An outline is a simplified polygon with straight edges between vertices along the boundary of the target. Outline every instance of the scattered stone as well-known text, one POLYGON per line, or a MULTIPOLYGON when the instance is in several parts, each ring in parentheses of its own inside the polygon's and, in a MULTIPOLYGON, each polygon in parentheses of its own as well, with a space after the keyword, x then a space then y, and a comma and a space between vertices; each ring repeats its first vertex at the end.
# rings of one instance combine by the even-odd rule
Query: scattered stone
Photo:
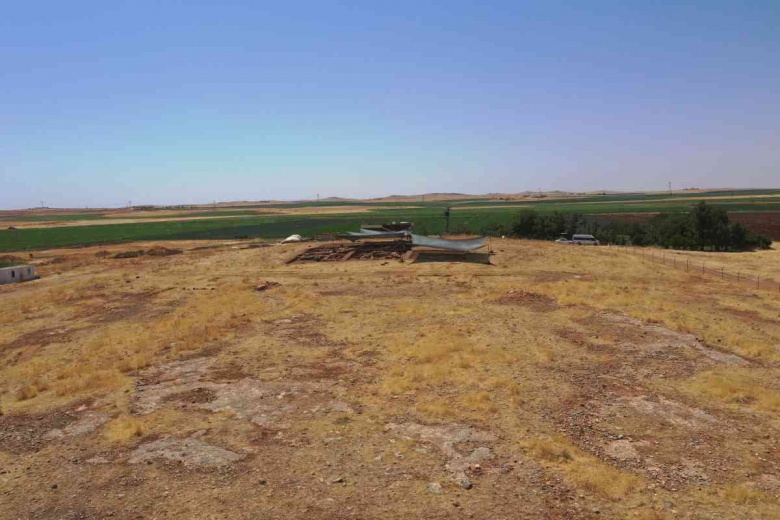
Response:
POLYGON ((463 488, 467 490, 472 489, 473 485, 471 481, 468 477, 464 475, 461 475, 455 478, 456 482, 463 488))
POLYGON ((443 489, 440 483, 436 482, 433 482, 428 484, 427 488, 427 492, 431 494, 434 494, 439 495, 443 494, 443 489))
POLYGON ((630 441, 622 439, 611 442, 607 445, 605 449, 606 454, 611 457, 622 461, 631 460, 638 460, 641 458, 635 447, 634 447, 630 441))
POLYGON ((55 483, 51 485, 51 489, 56 490, 54 489, 58 489, 58 485, 59 484, 55 483))

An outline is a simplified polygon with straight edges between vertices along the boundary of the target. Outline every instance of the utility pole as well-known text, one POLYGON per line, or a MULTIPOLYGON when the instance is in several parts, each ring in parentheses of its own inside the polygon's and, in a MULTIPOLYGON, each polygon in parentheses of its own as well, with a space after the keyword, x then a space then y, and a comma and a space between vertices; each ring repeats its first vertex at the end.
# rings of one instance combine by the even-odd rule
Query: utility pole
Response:
POLYGON ((317 197, 317 203, 321 202, 320 201, 320 195, 318 192, 317 197))
POLYGON ((446 208, 444 213, 446 218, 446 233, 449 234, 450 228, 450 223, 451 205, 447 204, 446 208))
POLYGON ((668 186, 669 194, 672 195, 672 185, 671 180, 669 183, 668 181, 668 186))

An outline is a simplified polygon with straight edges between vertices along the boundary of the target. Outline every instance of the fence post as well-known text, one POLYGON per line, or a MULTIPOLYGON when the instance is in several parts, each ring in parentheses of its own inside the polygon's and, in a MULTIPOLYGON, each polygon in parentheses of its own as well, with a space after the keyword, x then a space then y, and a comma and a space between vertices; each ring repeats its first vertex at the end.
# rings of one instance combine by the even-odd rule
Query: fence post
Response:
POLYGON ((704 275, 705 269, 705 265, 703 261, 702 266, 702 272, 704 275))
POLYGON ((738 278, 738 283, 740 280, 740 272, 739 270, 737 274, 738 278))
POLYGON ((688 259, 686 259, 686 271, 689 271, 690 265, 690 260, 688 259))
POLYGON ((760 275, 757 275, 757 289, 760 289, 760 275))

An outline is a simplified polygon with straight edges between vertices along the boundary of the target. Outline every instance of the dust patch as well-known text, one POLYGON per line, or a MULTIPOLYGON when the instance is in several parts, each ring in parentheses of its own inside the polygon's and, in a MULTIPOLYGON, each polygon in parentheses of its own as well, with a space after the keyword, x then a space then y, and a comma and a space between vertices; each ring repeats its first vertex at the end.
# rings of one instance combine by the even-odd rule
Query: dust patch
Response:
POLYGON ((151 413, 157 409, 167 400, 171 400, 173 395, 205 389, 214 389, 221 385, 214 383, 207 383, 200 381, 203 375, 209 367, 213 364, 214 360, 210 358, 196 358, 188 360, 184 360, 156 366, 141 372, 141 377, 136 383, 136 391, 132 409, 133 413, 143 415, 151 413))
POLYGON ((273 321, 269 323, 270 329, 270 333, 283 341, 314 348, 343 346, 343 343, 331 341, 325 334, 321 332, 321 324, 318 319, 311 315, 305 314, 295 314, 290 317, 273 321))
POLYGON ((695 429, 702 429, 712 427, 719 423, 719 420, 712 415, 702 410, 659 396, 655 399, 643 395, 619 399, 612 405, 608 405, 607 408, 612 408, 613 413, 621 413, 630 407, 640 414, 662 420, 673 426, 695 429))
POLYGON ((79 419, 63 428, 57 428, 50 430, 43 435, 43 439, 58 439, 83 435, 90 433, 94 431, 110 419, 110 415, 99 412, 85 412, 79 419))
POLYGON ((61 437, 87 434, 95 429, 104 422, 102 414, 89 414, 81 416, 76 412, 61 409, 37 414, 14 414, 0 415, 0 451, 4 451, 9 453, 32 452, 38 451, 44 447, 48 441, 61 437))
POLYGON ((215 412, 232 412, 238 419, 246 419, 259 426, 271 429, 283 429, 290 428, 292 419, 307 415, 313 416, 321 412, 329 411, 327 404, 330 399, 326 386, 312 383, 262 382, 250 379, 244 379, 234 383, 221 385, 215 389, 216 395, 215 399, 198 407, 215 412))
POLYGON ((178 462, 189 468, 223 467, 243 459, 246 455, 233 452, 210 444, 196 438, 179 439, 171 437, 166 437, 141 445, 135 449, 128 460, 128 464, 137 464, 145 462, 150 462, 157 459, 163 459, 178 462))
POLYGON ((26 333, 7 343, 0 345, 0 355, 21 349, 25 349, 25 353, 17 353, 21 356, 30 357, 33 352, 28 350, 41 348, 56 343, 66 343, 70 341, 74 335, 74 331, 66 327, 52 327, 50 328, 44 328, 26 333))
POLYGON ((676 349, 680 350, 691 349, 712 361, 732 365, 745 365, 749 362, 738 355, 720 351, 706 345, 696 337, 690 334, 677 332, 659 325, 647 323, 628 316, 609 313, 599 313, 598 319, 607 322, 607 328, 611 324, 613 329, 617 326, 623 333, 627 328, 632 332, 626 336, 633 339, 640 335, 642 340, 627 343, 651 352, 659 352, 671 349, 676 349))
POLYGON ((200 410, 206 410, 217 413, 228 413, 239 419, 244 419, 264 428, 277 430, 288 428, 297 420, 324 414, 354 411, 349 405, 341 405, 333 394, 345 391, 328 383, 305 381, 300 382, 274 381, 267 382, 249 378, 228 382, 215 382, 204 380, 214 360, 207 358, 197 358, 163 365, 142 372, 144 378, 138 382, 132 408, 134 413, 144 415, 152 413, 167 403, 174 402, 200 410))
POLYGON ((155 308, 154 304, 154 297, 168 289, 161 290, 127 294, 84 306, 76 317, 80 319, 85 319, 95 323, 109 323, 124 320, 151 318, 158 318, 174 310, 178 303, 175 302, 169 305, 155 308))
POLYGON ((471 449, 473 445, 493 442, 497 439, 493 434, 470 427, 456 424, 440 426, 435 426, 413 423, 406 423, 400 424, 390 423, 385 426, 385 432, 395 433, 407 438, 431 445, 443 454, 446 460, 445 468, 450 474, 451 479, 465 488, 471 488, 471 483, 468 473, 472 473, 476 469, 481 469, 481 463, 494 458, 493 454, 487 446, 481 446, 471 449))

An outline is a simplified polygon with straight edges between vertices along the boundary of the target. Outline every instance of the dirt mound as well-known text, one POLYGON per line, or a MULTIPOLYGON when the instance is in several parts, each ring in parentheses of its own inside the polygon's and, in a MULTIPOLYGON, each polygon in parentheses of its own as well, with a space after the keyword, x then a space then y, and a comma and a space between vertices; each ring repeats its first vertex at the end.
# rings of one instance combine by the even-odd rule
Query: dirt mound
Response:
POLYGON ((114 259, 123 259, 136 258, 144 255, 144 250, 136 250, 134 251, 126 251, 118 253, 113 256, 114 259))
POLYGON ((176 255, 184 253, 181 249, 172 248, 168 248, 161 246, 157 246, 146 250, 145 254, 148 256, 152 256, 157 257, 176 255))
POLYGON ((121 252, 114 255, 113 258, 118 259, 122 259, 137 258, 143 256, 162 257, 176 255, 184 253, 181 249, 168 248, 161 246, 157 246, 146 250, 134 250, 121 252))

